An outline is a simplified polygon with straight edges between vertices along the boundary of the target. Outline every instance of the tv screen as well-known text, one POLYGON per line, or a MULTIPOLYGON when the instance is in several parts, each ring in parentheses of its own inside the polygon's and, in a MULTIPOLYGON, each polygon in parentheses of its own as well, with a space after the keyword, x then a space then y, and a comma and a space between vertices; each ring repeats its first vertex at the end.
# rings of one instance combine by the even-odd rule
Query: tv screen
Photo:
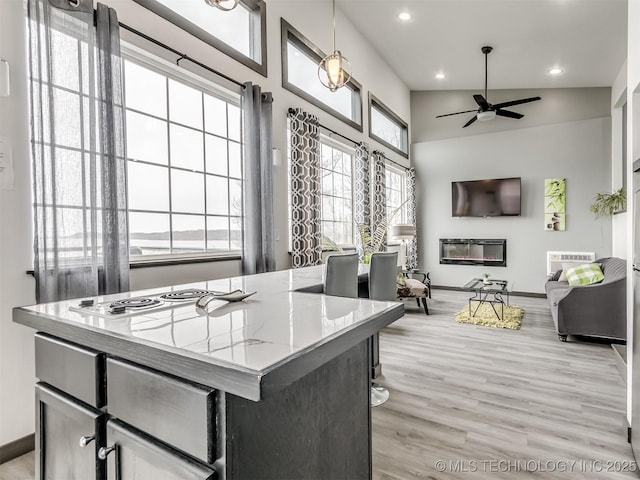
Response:
POLYGON ((521 214, 521 178, 494 179, 452 182, 452 217, 483 217, 506 216, 517 216, 521 214))

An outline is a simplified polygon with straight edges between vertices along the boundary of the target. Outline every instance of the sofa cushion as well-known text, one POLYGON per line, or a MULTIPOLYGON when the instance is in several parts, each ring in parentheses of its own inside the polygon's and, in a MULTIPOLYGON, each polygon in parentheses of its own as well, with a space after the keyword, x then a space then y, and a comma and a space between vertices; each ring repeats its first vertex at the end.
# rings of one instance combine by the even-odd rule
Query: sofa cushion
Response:
POLYGON ((421 282, 415 279, 409 278, 405 278, 405 285, 403 286, 398 285, 397 293, 398 297, 424 297, 428 296, 429 291, 427 286, 421 282))
POLYGON ((568 283, 572 286, 589 285, 602 282, 604 279, 604 275, 600 266, 600 265, 593 263, 589 263, 569 268, 564 271, 566 275, 568 283))

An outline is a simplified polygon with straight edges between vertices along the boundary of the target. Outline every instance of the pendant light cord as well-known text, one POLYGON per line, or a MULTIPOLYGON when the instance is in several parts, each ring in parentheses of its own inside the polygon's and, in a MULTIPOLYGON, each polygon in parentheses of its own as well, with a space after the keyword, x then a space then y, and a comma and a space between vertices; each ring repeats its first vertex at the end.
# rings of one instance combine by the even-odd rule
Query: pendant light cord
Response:
POLYGON ((335 53, 336 49, 336 9, 335 4, 336 6, 336 0, 333 0, 333 50, 335 53))

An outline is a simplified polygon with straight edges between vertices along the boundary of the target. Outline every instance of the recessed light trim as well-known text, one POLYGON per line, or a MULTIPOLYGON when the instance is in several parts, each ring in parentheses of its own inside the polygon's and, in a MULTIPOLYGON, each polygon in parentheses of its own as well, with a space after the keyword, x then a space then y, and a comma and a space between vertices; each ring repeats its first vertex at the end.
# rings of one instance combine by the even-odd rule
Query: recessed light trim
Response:
POLYGON ((407 21, 411 20, 412 17, 410 13, 406 12, 402 12, 398 14, 398 18, 403 21, 407 21))
POLYGON ((554 67, 550 69, 549 68, 548 73, 551 75, 559 75, 563 73, 563 72, 562 68, 556 67, 554 67))
POLYGON ((440 72, 435 75, 435 77, 436 79, 441 80, 446 78, 446 75, 444 73, 440 72))

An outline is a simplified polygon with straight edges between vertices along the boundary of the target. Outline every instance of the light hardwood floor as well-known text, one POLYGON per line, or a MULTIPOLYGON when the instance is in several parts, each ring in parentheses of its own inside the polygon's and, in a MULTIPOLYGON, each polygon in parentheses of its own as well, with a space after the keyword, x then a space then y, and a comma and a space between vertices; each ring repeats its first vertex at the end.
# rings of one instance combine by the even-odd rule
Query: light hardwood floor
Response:
POLYGON ((431 316, 425 316, 412 307, 407 309, 407 315, 384 330, 380 339, 383 375, 378 382, 390 388, 391 398, 384 406, 373 409, 374 479, 531 478, 542 479, 633 478, 635 474, 593 470, 609 469, 608 462, 632 462, 633 458, 626 436, 624 421, 626 396, 624 384, 615 364, 615 357, 610 345, 575 341, 572 337, 566 344, 558 341, 546 299, 512 297, 510 303, 524 307, 523 327, 516 331, 456 323, 452 315, 465 305, 468 293, 435 289, 429 305, 431 316))
MULTIPOLYGON (((456 323, 452 315, 464 306, 469 294, 436 289, 429 303, 431 315, 426 316, 408 303, 406 316, 385 329, 381 335, 381 357, 384 375, 378 380, 391 390, 391 398, 385 405, 373 409, 373 445, 374 479, 382 480, 494 478, 523 479, 604 479, 635 478, 633 473, 615 471, 633 460, 624 425, 625 387, 616 367, 614 354, 609 345, 574 341, 561 343, 557 339, 546 300, 513 296, 511 302, 525 309, 522 330, 516 331, 456 323)), ((33 453, 0 466, 0 480, 24 480, 33 478, 33 453)))

